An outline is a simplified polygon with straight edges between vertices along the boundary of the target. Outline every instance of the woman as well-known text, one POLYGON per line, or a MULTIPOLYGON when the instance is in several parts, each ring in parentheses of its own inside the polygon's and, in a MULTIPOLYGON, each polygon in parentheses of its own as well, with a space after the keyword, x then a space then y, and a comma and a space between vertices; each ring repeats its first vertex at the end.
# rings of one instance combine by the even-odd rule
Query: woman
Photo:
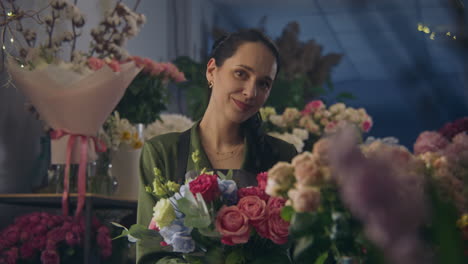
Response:
MULTIPOLYGON (((212 55, 207 65, 206 76, 210 92, 210 100, 202 119, 193 126, 190 130, 183 133, 172 133, 156 137, 145 143, 141 158, 141 181, 138 209, 138 223, 147 226, 150 222, 152 215, 152 208, 157 201, 151 195, 143 191, 145 186, 151 184, 154 176, 153 171, 155 167, 159 168, 164 176, 169 180, 183 182, 186 171, 193 170, 194 166, 189 154, 197 150, 200 154, 199 167, 213 169, 240 169, 251 173, 238 173, 234 180, 241 186, 256 185, 255 174, 270 169, 277 161, 289 161, 297 154, 294 146, 280 140, 261 133, 260 128, 261 120, 258 112, 267 99, 279 69, 279 55, 274 43, 260 32, 255 30, 247 30, 231 34, 218 40, 213 46, 212 55)), ((170 253, 158 250, 158 245, 152 248, 138 245, 138 263, 152 263, 164 257, 171 258, 170 253)))

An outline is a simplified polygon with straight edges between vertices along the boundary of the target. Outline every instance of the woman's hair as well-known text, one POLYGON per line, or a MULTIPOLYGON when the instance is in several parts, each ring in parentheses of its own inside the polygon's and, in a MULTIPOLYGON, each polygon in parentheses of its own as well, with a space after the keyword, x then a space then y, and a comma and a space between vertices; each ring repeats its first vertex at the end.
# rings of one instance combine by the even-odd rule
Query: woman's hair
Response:
MULTIPOLYGON (((277 66, 277 70, 275 74, 275 80, 281 67, 280 58, 278 49, 272 40, 259 30, 253 29, 248 29, 232 33, 226 36, 222 36, 213 44, 210 58, 214 58, 216 66, 220 67, 224 64, 225 60, 233 56, 241 44, 252 42, 259 42, 267 47, 276 59, 277 66)), ((241 127, 245 133, 252 137, 253 142, 258 142, 254 148, 255 156, 256 160, 255 165, 258 172, 265 169, 261 167, 266 165, 262 159, 267 157, 270 151, 265 143, 265 134, 262 129, 262 121, 261 116, 258 112, 242 123, 241 127)), ((211 90, 209 90, 209 96, 211 96, 211 90)))
POLYGON ((253 42, 259 42, 266 46, 274 56, 276 60, 277 66, 277 70, 275 75, 275 79, 279 71, 281 66, 280 57, 278 49, 272 40, 259 30, 253 29, 249 29, 245 30, 241 30, 219 38, 215 42, 212 47, 210 58, 214 58, 215 60, 216 66, 220 67, 224 64, 225 60, 233 56, 241 44, 253 42))

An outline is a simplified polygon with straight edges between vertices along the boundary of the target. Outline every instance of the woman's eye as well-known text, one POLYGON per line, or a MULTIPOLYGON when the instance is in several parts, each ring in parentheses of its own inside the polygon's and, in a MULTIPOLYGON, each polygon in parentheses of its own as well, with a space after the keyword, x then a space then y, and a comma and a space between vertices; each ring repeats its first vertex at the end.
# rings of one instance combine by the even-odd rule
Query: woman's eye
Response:
POLYGON ((246 74, 245 72, 241 70, 237 70, 236 72, 235 70, 235 76, 241 78, 245 78, 246 74))
POLYGON ((270 87, 270 83, 266 81, 261 81, 259 84, 261 88, 265 89, 269 89, 270 87))

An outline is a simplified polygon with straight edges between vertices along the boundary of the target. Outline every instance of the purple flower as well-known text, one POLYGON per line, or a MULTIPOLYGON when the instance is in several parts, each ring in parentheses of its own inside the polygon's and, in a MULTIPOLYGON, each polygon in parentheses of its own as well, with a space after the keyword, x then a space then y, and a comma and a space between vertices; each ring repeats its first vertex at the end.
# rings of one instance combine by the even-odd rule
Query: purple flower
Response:
POLYGON ((227 205, 232 205, 236 204, 238 200, 237 191, 238 189, 236 183, 232 180, 222 180, 218 179, 218 183, 221 194, 222 201, 227 205))
POLYGON ((192 228, 189 228, 183 225, 183 219, 176 219, 168 226, 161 228, 160 233, 166 243, 172 245, 174 252, 181 252, 186 253, 190 252, 194 250, 194 242, 190 235, 192 228), (193 244, 193 249, 192 247, 193 244))

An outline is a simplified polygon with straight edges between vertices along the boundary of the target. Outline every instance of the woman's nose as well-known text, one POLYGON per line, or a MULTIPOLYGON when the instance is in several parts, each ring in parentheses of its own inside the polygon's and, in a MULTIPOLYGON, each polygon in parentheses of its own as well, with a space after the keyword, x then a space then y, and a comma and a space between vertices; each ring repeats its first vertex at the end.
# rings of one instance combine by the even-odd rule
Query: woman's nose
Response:
POLYGON ((244 97, 249 99, 251 98, 255 98, 257 94, 257 90, 255 82, 249 82, 245 84, 243 92, 244 97))

